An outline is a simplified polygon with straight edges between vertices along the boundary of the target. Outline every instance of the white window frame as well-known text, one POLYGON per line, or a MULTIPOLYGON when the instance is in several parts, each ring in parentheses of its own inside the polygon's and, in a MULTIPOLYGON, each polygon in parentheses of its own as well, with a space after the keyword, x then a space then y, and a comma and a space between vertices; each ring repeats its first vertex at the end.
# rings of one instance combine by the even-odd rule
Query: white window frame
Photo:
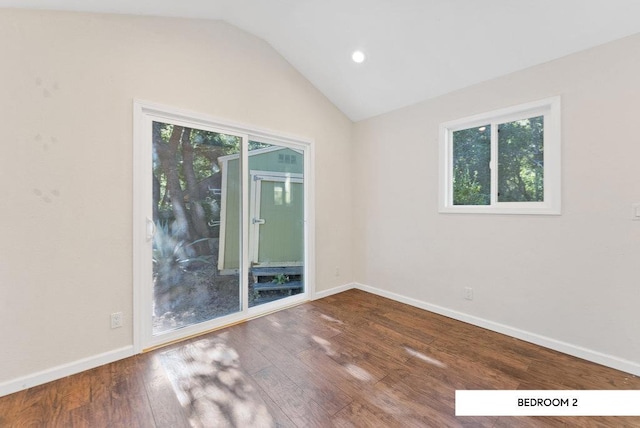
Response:
POLYGON ((446 122, 440 125, 439 150, 440 181, 439 186, 439 213, 505 214, 528 214, 561 215, 561 107, 560 96, 549 98, 446 122), (498 202, 497 197, 497 149, 497 130, 499 124, 525 119, 544 115, 544 196, 542 202, 498 202), (491 144, 491 203, 487 205, 453 205, 453 132, 491 124, 492 133, 491 144))

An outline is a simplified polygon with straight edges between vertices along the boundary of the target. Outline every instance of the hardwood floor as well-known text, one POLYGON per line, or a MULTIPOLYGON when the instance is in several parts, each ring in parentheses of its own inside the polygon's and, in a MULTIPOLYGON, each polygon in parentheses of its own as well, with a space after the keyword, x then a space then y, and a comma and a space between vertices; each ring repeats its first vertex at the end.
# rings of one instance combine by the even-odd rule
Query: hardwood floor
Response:
POLYGON ((626 417, 542 418, 454 417, 454 390, 459 389, 640 389, 640 378, 357 290, 352 290, 308 303, 187 341, 0 398, 0 427, 222 427, 226 426, 339 427, 547 427, 640 427, 640 418, 626 417))

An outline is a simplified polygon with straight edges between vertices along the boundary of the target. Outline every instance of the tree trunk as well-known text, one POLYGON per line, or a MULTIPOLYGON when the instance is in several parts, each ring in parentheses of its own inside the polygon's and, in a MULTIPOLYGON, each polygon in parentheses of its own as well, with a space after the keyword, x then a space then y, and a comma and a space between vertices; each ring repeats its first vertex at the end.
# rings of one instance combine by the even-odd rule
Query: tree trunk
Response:
MULTIPOLYGON (((196 233, 194 240, 209 238, 209 229, 207 223, 205 211, 201 204, 202 199, 199 188, 193 165, 194 159, 193 147, 190 140, 191 136, 191 129, 185 128, 182 135, 182 148, 183 170, 184 177, 186 184, 186 189, 189 199, 190 207, 189 211, 193 227, 196 233)), ((210 254, 209 244, 206 240, 193 245, 196 248, 198 255, 210 254)))
POLYGON ((168 144, 163 143, 161 139, 154 141, 156 148, 156 152, 160 160, 161 166, 164 171, 167 178, 167 187, 170 198, 175 221, 171 229, 172 234, 178 239, 190 242, 191 238, 189 223, 184 202, 184 197, 179 178, 177 156, 179 145, 183 131, 183 127, 179 126, 174 126, 168 144))

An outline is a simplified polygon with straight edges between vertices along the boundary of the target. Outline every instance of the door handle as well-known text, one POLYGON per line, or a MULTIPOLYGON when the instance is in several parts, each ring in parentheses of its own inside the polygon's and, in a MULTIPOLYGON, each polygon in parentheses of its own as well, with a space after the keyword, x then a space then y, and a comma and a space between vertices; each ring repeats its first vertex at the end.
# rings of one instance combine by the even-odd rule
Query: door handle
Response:
POLYGON ((156 232, 156 226, 154 221, 152 221, 148 216, 146 219, 146 239, 147 241, 151 241, 154 237, 156 232))
POLYGON ((262 225, 266 223, 265 219, 255 218, 252 219, 252 224, 255 224, 262 225))

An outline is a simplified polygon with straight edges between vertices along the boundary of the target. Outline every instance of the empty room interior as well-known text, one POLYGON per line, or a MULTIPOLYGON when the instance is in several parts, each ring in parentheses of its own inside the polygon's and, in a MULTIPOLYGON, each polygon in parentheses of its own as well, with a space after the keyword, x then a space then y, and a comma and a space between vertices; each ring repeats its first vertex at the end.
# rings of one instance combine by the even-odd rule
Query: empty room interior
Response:
POLYGON ((640 4, 630 0, 450 1, 446 0, 348 1, 226 0, 142 1, 0 0, 0 111, 3 123, 0 173, 4 187, 0 221, 0 426, 5 427, 432 426, 532 427, 545 426, 640 426, 640 414, 456 414, 458 391, 640 391, 640 173, 640 4))

